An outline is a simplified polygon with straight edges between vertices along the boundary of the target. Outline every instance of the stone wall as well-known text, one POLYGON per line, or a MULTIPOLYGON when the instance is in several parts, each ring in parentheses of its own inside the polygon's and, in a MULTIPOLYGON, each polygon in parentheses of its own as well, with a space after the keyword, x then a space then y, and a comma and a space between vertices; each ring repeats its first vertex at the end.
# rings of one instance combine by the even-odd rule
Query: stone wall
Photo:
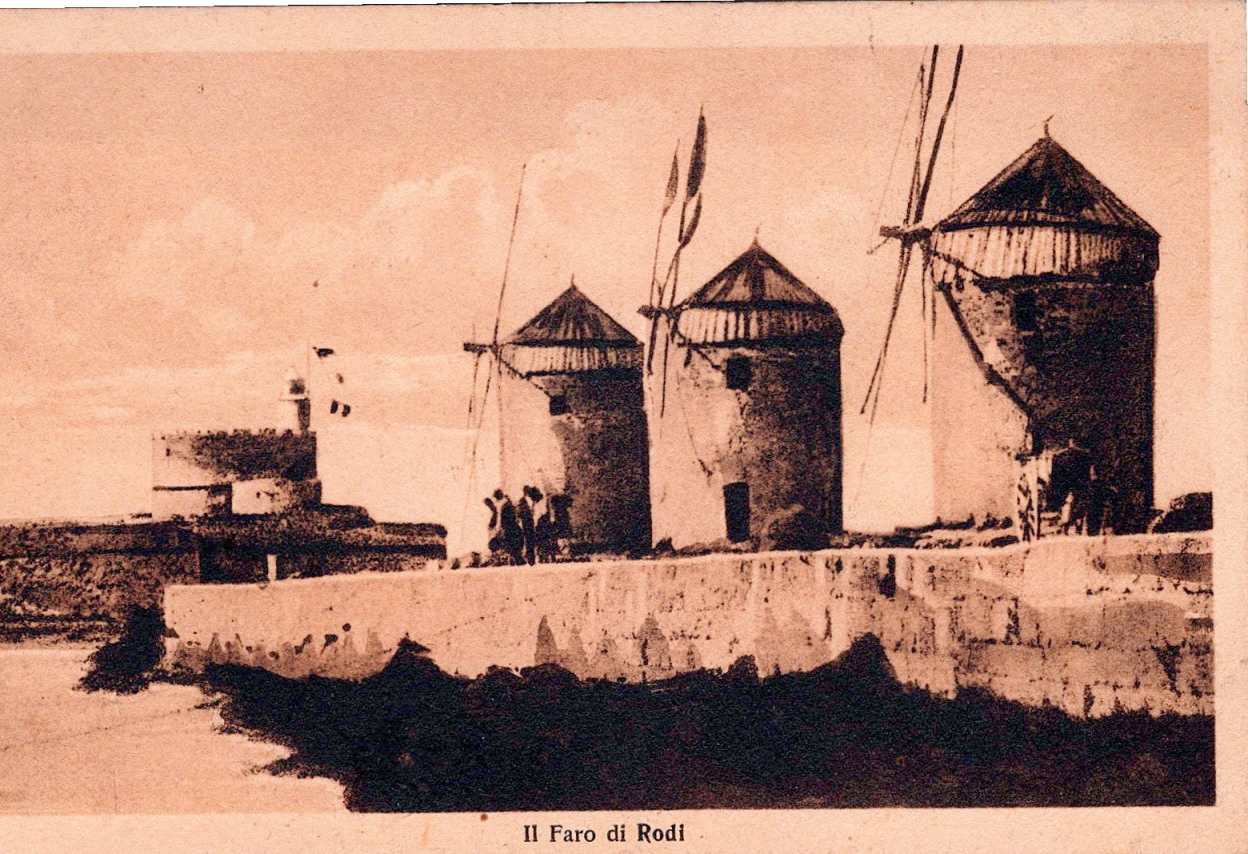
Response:
POLYGON ((153 486, 151 494, 151 509, 152 517, 159 520, 190 519, 202 516, 222 515, 229 512, 232 501, 232 484, 212 484, 200 487, 171 487, 153 486))
POLYGON ((230 490, 230 512, 240 515, 254 515, 281 513, 321 504, 321 482, 317 480, 289 480, 281 478, 256 478, 232 483, 230 490))
POLYGON ((359 676, 377 670, 405 635, 428 648, 434 661, 447 671, 476 676, 491 666, 518 668, 554 661, 583 676, 653 680, 700 667, 726 668, 740 656, 752 655, 763 673, 809 669, 831 660, 864 633, 879 636, 901 681, 948 696, 969 685, 1030 704, 1052 703, 1078 715, 1101 715, 1117 708, 1213 713, 1211 552, 1209 536, 1172 534, 1106 538, 1055 538, 999 549, 861 549, 554 565, 373 574, 284 581, 263 585, 170 586, 164 600, 171 658, 196 667, 208 660, 255 663, 285 674, 359 676))
POLYGON ((190 583, 199 579, 198 543, 188 530, 170 522, 145 524, 91 525, 17 525, 0 527, 0 624, 36 617, 52 617, 120 621, 130 606, 159 607, 166 582, 190 583))
POLYGON ((431 560, 445 559, 445 528, 431 523, 374 523, 361 508, 322 506, 315 509, 289 512, 278 516, 235 516, 216 519, 202 518, 190 525, 200 544, 200 580, 213 583, 265 581, 269 576, 269 560, 275 559, 277 578, 314 577, 337 573, 416 570, 431 560))
POLYGON ((0 639, 20 639, 37 624, 88 620, 115 626, 133 606, 160 607, 166 583, 192 584, 216 581, 259 581, 267 578, 269 555, 275 555, 279 577, 324 575, 333 572, 376 572, 417 570, 432 560, 445 559, 445 528, 435 524, 375 523, 361 510, 350 508, 323 508, 321 513, 292 513, 274 517, 245 517, 115 524, 31 523, 0 526, 0 639))

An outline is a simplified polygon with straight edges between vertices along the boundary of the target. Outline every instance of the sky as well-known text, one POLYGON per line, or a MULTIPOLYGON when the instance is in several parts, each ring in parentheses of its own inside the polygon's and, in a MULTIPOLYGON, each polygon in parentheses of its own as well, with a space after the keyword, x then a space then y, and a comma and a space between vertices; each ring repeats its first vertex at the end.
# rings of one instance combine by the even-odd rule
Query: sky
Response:
MULTIPOLYGON (((522 163, 527 169, 501 326, 506 334, 558 294, 575 274, 578 287, 639 335, 662 193, 675 146, 685 161, 700 108, 709 127, 703 221, 682 262, 681 294, 688 294, 748 246, 753 236, 840 311, 845 327, 847 518, 873 524, 921 521, 930 508, 918 297, 908 291, 890 355, 880 413, 870 436, 857 410, 884 332, 896 246, 870 253, 879 225, 900 219, 912 150, 898 139, 923 48, 458 51, 0 56, 0 155, 9 187, 0 203, 0 285, 6 304, 0 351, 0 517, 145 510, 149 430, 176 427, 262 426, 275 422, 278 386, 289 368, 302 369, 307 343, 336 349, 312 381, 328 494, 385 508, 385 517, 450 516, 461 503, 470 360, 460 344, 491 333, 522 163), (327 415, 330 396, 353 403, 349 420, 327 415), (460 451, 421 452, 433 436, 460 451)), ((927 208, 938 218, 970 195, 1038 138, 1049 115, 1052 135, 1162 234, 1158 298, 1157 499, 1211 486, 1210 431, 1207 58, 1202 47, 1083 46, 970 48, 927 208)), ((952 49, 943 54, 939 86, 947 84, 952 49)), ((488 418, 480 455, 494 453, 488 418)))

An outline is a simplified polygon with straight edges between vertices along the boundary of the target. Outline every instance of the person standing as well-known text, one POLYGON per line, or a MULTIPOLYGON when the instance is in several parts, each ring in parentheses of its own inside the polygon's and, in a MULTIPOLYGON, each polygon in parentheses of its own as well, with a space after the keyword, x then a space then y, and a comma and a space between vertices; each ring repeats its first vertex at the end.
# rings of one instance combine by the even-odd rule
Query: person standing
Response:
POLYGON ((1090 477, 1088 495, 1088 505, 1087 534, 1092 535, 1108 533, 1110 512, 1113 505, 1112 489, 1104 478, 1100 476, 1096 467, 1092 466, 1090 470, 1090 477))
POLYGON ((1073 493, 1067 492, 1064 497, 1060 506, 1058 520, 1060 532, 1064 535, 1069 535, 1071 530, 1074 506, 1074 498, 1073 493))
POLYGON ((500 523, 505 550, 512 565, 522 565, 524 557, 524 536, 518 516, 516 505, 500 489, 495 496, 502 495, 500 507, 500 523))
POLYGON ((565 558, 571 556, 571 540, 573 532, 570 515, 571 499, 567 494, 553 494, 548 500, 548 505, 552 519, 552 533, 556 554, 565 558))
POLYGON ((1060 522, 1063 534, 1084 533, 1088 514, 1088 496, 1092 465, 1090 452, 1077 444, 1071 437, 1066 447, 1054 456, 1050 482, 1054 499, 1060 502, 1060 522))
POLYGON ((518 504, 518 513, 523 542, 523 556, 526 563, 532 566, 536 561, 535 523, 534 514, 534 496, 537 490, 526 484, 522 490, 522 496, 518 504))
POLYGON ((554 524, 549 504, 545 511, 538 518, 536 524, 536 548, 538 562, 545 563, 555 562, 555 543, 554 524))
POLYGON ((499 505, 502 499, 502 490, 496 490, 493 496, 484 498, 484 503, 490 512, 490 518, 488 524, 488 536, 487 545, 491 558, 491 562, 495 562, 500 557, 504 551, 499 505))

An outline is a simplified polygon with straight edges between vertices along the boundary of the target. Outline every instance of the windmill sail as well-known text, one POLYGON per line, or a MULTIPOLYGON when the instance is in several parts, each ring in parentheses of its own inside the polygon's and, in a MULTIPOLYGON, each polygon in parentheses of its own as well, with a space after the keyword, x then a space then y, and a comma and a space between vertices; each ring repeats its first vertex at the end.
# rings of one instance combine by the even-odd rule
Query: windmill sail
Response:
POLYGON ((474 354, 473 376, 468 405, 468 426, 473 435, 467 462, 468 474, 465 485, 465 497, 463 513, 461 519, 461 530, 466 521, 468 504, 475 482, 475 473, 480 437, 484 424, 489 396, 496 374, 501 374, 502 362, 499 356, 499 338, 502 313, 523 195, 524 179, 528 163, 522 165, 507 248, 490 344, 486 345, 470 342, 464 344, 464 350, 474 354), (492 370, 487 367, 485 385, 479 405, 476 404, 476 387, 481 358, 488 353, 493 362, 492 370), (474 425, 474 411, 476 416, 474 425))
POLYGON ((653 373, 655 352, 658 344, 660 319, 666 317, 666 334, 663 340, 662 376, 659 409, 661 415, 665 411, 669 353, 675 329, 673 317, 679 280, 681 255, 695 234, 701 218, 703 206, 703 195, 701 188, 706 166, 707 124, 704 114, 700 110, 686 178, 686 189, 681 206, 675 247, 663 281, 657 281, 657 263, 662 237, 663 222, 674 201, 675 193, 679 185, 679 159, 674 157, 661 211, 650 291, 650 302, 640 310, 650 321, 649 339, 645 368, 648 375, 653 373))
MULTIPOLYGON (((900 240, 898 263, 890 312, 883 340, 860 412, 864 414, 870 406, 870 421, 874 422, 890 343, 910 267, 914 244, 925 239, 928 231, 922 224, 947 121, 955 101, 964 53, 963 47, 959 46, 955 59, 948 95, 933 138, 931 149, 924 165, 924 147, 928 115, 938 68, 939 46, 933 46, 929 63, 925 62, 920 69, 920 87, 922 91, 913 165, 905 216, 901 225, 881 228, 880 235, 900 240)), ((926 277, 930 263, 925 243, 920 287, 924 289, 920 299, 921 306, 926 306, 926 277)), ((925 348, 924 361, 924 400, 927 392, 927 357, 925 348)), ((923 343, 926 349, 926 330, 923 343)))

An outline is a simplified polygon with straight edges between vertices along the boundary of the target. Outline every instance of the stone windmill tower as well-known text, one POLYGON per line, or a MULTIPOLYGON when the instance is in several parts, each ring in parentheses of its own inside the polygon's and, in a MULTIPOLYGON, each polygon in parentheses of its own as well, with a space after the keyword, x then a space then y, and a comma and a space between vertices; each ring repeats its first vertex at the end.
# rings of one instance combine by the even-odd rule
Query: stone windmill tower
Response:
POLYGON ((690 296, 669 310, 646 309, 671 350, 655 357, 655 367, 646 377, 651 446, 651 499, 654 541, 670 539, 674 547, 719 540, 742 541, 760 534, 769 516, 797 505, 816 516, 828 533, 842 529, 842 460, 840 350, 843 328, 836 310, 761 247, 757 240, 741 255, 690 296))
POLYGON ((647 442, 641 374, 642 343, 593 302, 574 283, 518 330, 495 346, 469 343, 464 348, 475 353, 494 352, 499 403, 502 489, 517 500, 526 484, 538 487, 547 497, 562 496, 566 499, 573 542, 583 550, 626 549, 649 544, 650 532, 647 442))
POLYGON ((1050 454, 1072 443, 1087 450, 1100 475, 1113 487, 1112 517, 1121 531, 1143 525, 1152 507, 1155 315, 1153 281, 1158 263, 1159 235, 1050 136, 1046 134, 961 206, 934 226, 928 239, 932 285, 939 296, 934 322, 932 405, 937 512, 948 520, 985 512, 1007 517, 1014 512, 1015 462, 1050 454))
POLYGON ((878 391, 889 339, 915 247, 921 253, 920 300, 925 307, 930 292, 930 380, 925 358, 925 393, 931 404, 935 512, 945 520, 1016 517, 1024 539, 1041 530, 1041 510, 1054 510, 1069 491, 1059 485, 1056 458, 1067 448, 1080 463, 1084 493, 1098 492, 1107 504, 1102 510, 1117 532, 1140 529, 1150 516, 1153 499, 1153 429, 1155 314, 1153 280, 1158 266, 1159 234, 1049 135, 1047 121, 1043 136, 956 210, 934 224, 925 223, 924 210, 945 127, 955 96, 964 50, 957 50, 949 93, 928 153, 924 148, 924 134, 939 52, 936 47, 920 70, 920 122, 910 197, 902 225, 880 230, 901 243, 890 323, 863 410, 878 391), (1102 483, 1094 491, 1089 482, 1092 471, 1102 483))

